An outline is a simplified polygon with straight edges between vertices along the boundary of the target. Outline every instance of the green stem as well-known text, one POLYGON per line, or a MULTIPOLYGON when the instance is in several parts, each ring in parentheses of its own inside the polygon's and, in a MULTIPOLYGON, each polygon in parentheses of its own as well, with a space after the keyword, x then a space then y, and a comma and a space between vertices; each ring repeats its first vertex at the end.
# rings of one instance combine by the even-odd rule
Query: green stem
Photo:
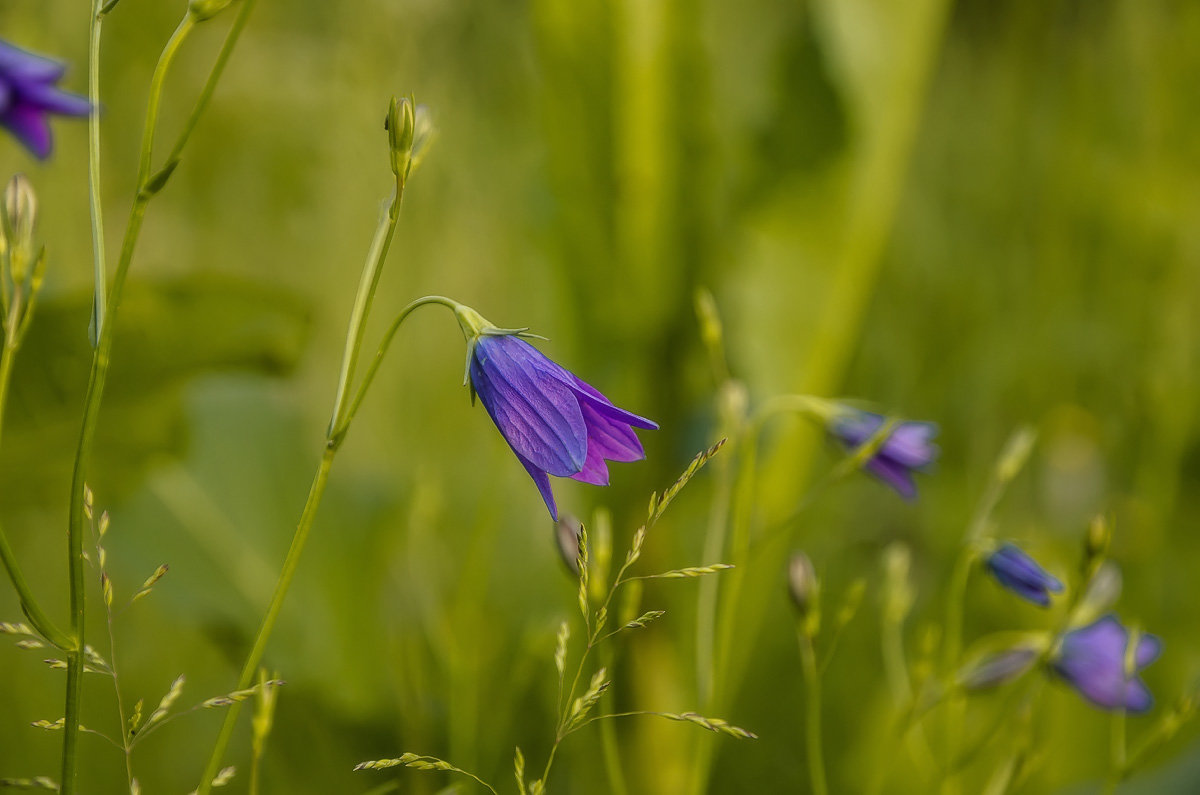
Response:
MULTIPOLYGON (((369 313, 382 271, 382 264, 393 238, 404 193, 404 178, 397 173, 395 188, 386 212, 377 226, 362 273, 351 316, 328 434, 330 438, 336 438, 339 433, 344 433, 351 417, 345 408, 346 397, 352 383, 369 313)), ((381 354, 405 316, 403 313, 385 338, 385 344, 381 349, 381 354)))
POLYGON ((439 304, 454 310, 461 305, 457 302, 443 296, 431 295, 414 300, 404 307, 385 333, 381 341, 375 357, 372 361, 353 400, 344 411, 345 416, 332 431, 330 438, 339 440, 343 437, 356 414, 385 357, 393 338, 403 323, 414 310, 424 305, 439 304))
POLYGON ((151 79, 150 91, 147 106, 146 120, 139 160, 137 183, 139 192, 146 188, 146 184, 151 174, 153 145, 164 84, 169 67, 183 42, 195 25, 195 21, 190 14, 185 14, 166 44, 151 79))
POLYGON ((93 248, 94 284, 92 331, 93 345, 97 342, 105 319, 107 295, 107 276, 101 195, 100 160, 100 141, 99 96, 99 64, 102 22, 103 16, 100 10, 103 0, 96 0, 90 24, 88 73, 88 96, 93 110, 88 119, 89 147, 88 151, 89 173, 89 197, 93 248))
MULTIPOLYGON (((99 328, 89 379, 79 440, 73 468, 68 525, 68 556, 71 628, 73 647, 67 655, 67 675, 61 785, 63 795, 70 795, 75 789, 85 637, 86 599, 83 571, 83 542, 84 492, 98 418, 109 367, 114 334, 114 322, 106 322, 99 328)), ((124 286, 144 217, 146 205, 156 191, 147 189, 154 135, 165 77, 173 60, 193 25, 190 15, 183 19, 164 47, 152 76, 145 126, 142 138, 135 197, 130 211, 119 260, 107 299, 108 312, 115 316, 120 304, 124 286)))
POLYGON ((820 693, 820 678, 818 672, 812 638, 801 628, 798 632, 801 660, 807 696, 805 708, 806 718, 806 752, 812 787, 814 795, 828 795, 822 748, 820 693))
POLYGON ((227 64, 233 50, 243 31, 257 0, 242 0, 238 13, 228 32, 208 77, 200 93, 194 106, 165 162, 164 169, 173 168, 179 161, 186 144, 206 109, 227 64))
MULTIPOLYGON (((701 581, 697 604, 696 657, 698 694, 705 709, 711 709, 714 694, 715 632, 719 591, 719 577, 706 577, 701 581)), ((715 475, 714 493, 703 550, 703 560, 720 560, 726 545, 733 491, 735 483, 736 469, 726 457, 722 457, 715 475)), ((730 427, 724 435, 733 444, 739 444, 730 427)))
MULTIPOLYGON (((460 304, 442 296, 428 296, 415 300, 403 309, 386 334, 352 404, 346 409, 345 398, 359 352, 372 299, 377 286, 382 263, 388 252, 398 218, 404 183, 398 180, 389 210, 380 220, 363 271, 347 336, 348 344, 344 354, 335 405, 331 417, 325 450, 271 600, 235 689, 248 689, 260 662, 297 567, 323 495, 333 460, 396 332, 407 317, 418 307, 430 304, 441 304, 454 309, 460 304)), ((228 708, 214 747, 197 790, 197 795, 208 795, 212 782, 218 772, 232 735, 242 705, 235 703, 228 708)))
MULTIPOLYGON (((265 651, 267 643, 293 578, 326 487, 331 466, 339 446, 331 442, 327 445, 323 454, 273 595, 250 652, 244 664, 235 689, 240 690, 249 688, 265 651)), ((242 704, 238 702, 228 707, 215 745, 197 791, 197 795, 204 795, 210 791, 212 781, 219 771, 224 753, 232 736, 242 704)))

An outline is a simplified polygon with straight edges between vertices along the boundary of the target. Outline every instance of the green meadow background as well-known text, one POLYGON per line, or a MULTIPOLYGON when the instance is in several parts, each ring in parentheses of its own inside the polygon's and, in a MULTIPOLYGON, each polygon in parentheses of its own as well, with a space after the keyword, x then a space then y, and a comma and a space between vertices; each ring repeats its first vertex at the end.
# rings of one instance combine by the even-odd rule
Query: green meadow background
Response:
MULTIPOLYGON (((601 0, 493 2, 261 0, 207 114, 167 189, 150 205, 119 327, 91 485, 110 514, 109 565, 120 599, 165 561, 171 573, 116 624, 126 698, 155 704, 177 674, 187 674, 182 706, 230 690, 260 619, 320 456, 358 273, 390 182, 383 120, 390 96, 411 93, 432 109, 439 136, 410 185, 373 314, 368 349, 404 303, 427 292, 453 296, 502 326, 527 326, 549 338, 542 350, 662 430, 644 434, 646 462, 613 466, 609 489, 556 482, 560 508, 588 520, 601 505, 612 512, 617 558, 645 514, 646 500, 721 434, 717 387, 693 308, 697 288, 711 289, 723 320, 729 367, 754 404, 788 391, 862 399, 902 416, 938 422, 941 457, 909 504, 863 474, 821 490, 798 520, 773 530, 813 557, 832 610, 854 578, 868 578, 867 598, 824 678, 825 756, 834 793, 865 789, 892 710, 879 650, 881 550, 897 539, 912 549, 916 603, 904 636, 912 654, 941 616, 956 549, 1006 437, 1024 423, 1040 433, 1033 457, 995 512, 996 534, 1016 540, 1069 580, 1091 516, 1109 513, 1125 581, 1119 615, 1164 638, 1166 654, 1145 673, 1159 707, 1128 725, 1134 744, 1200 675, 1200 424, 1200 4, 1162 0, 808 0, 601 0)), ((412 751, 442 757, 511 791, 514 745, 540 770, 553 735, 556 627, 578 609, 537 490, 462 384, 463 340, 448 312, 433 307, 407 322, 335 465, 328 494, 266 658, 284 680, 263 774, 265 792, 359 793, 394 781, 401 792, 434 793, 455 782, 444 773, 350 771, 355 763, 412 751)), ((65 524, 70 470, 87 376, 91 264, 85 123, 57 120, 55 157, 43 165, 0 135, 0 178, 23 170, 37 189, 49 266, 43 301, 18 364, 0 455, 0 517, 50 615, 66 617, 65 524)), ((709 793, 807 792, 802 685, 783 557, 763 555, 744 572, 750 597, 733 641, 746 672, 719 716, 759 734, 757 742, 714 737, 693 726, 639 717, 615 724, 631 793, 682 793, 699 743, 716 743, 709 793)), ((102 56, 103 200, 113 262, 131 195, 150 71, 186 5, 180 0, 122 0, 106 21, 102 56)), ((610 709, 696 708, 696 582, 648 583, 642 604, 668 614, 619 646, 610 709)), ((1055 682, 1032 720, 1036 752, 1018 792, 1096 792, 1109 764, 1110 719, 1055 682)), ((57 775, 60 736, 28 725, 62 716, 62 674, 8 643, 0 652, 0 776, 57 775)), ((786 419, 769 425, 762 444, 754 526, 773 528, 840 457, 808 423, 786 419)), ((70 62, 65 87, 86 89, 87 2, 8 0, 0 5, 2 38, 70 62)), ((145 793, 194 789, 222 716, 208 710, 177 721, 138 749, 134 764, 145 793)), ((647 540, 643 573, 699 563, 718 471, 737 459, 733 448, 691 483, 647 540)), ((233 14, 199 28, 168 82, 162 148, 184 120, 233 14)), ((1188 726, 1119 791, 1187 794, 1200 789, 1200 739, 1188 726)), ((1050 627, 1055 619, 977 578, 966 603, 968 641, 994 629, 1050 627)), ((610 793, 595 730, 566 741, 549 784, 553 793, 610 793)), ((99 740, 83 737, 83 792, 122 792, 122 756, 99 740)), ((86 680, 84 725, 115 731, 113 689, 99 676, 86 680)), ((228 791, 245 792, 249 753, 248 712, 228 757, 240 770, 228 791)), ((928 786, 902 761, 884 789, 915 794, 928 786)), ((969 729, 983 730, 1003 700, 989 696, 969 712, 969 729)), ((1000 757, 986 755, 964 778, 965 792, 980 789, 1000 757)), ((105 648, 101 603, 93 592, 90 640, 105 648)), ((0 587, 0 620, 20 620, 16 596, 0 587)))

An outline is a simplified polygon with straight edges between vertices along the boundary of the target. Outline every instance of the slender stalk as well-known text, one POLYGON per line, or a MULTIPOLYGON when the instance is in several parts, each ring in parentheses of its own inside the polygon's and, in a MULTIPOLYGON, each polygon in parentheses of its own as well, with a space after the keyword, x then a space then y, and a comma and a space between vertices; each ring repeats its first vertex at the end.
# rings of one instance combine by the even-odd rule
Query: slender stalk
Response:
POLYGON ((242 0, 238 13, 228 32, 208 77, 191 112, 165 161, 164 169, 173 169, 180 159, 187 142, 197 126, 210 101, 221 76, 255 6, 257 0, 242 0))
MULTIPOLYGON (((395 189, 387 210, 386 220, 381 218, 372 241, 366 264, 360 276, 360 282, 350 320, 328 435, 334 437, 335 431, 344 429, 346 422, 343 421, 344 404, 353 379, 369 313, 382 271, 382 262, 394 235, 404 191, 404 177, 397 173, 395 189)), ((391 335, 385 339, 390 343, 391 335)), ((400 320, 394 327, 398 327, 400 320)))
POLYGON ((822 748, 820 692, 820 678, 817 668, 816 658, 811 637, 802 628, 798 630, 801 661, 806 690, 806 703, 805 707, 806 723, 806 752, 812 787, 814 795, 827 795, 828 791, 827 787, 822 748))
POLYGON ((99 107, 99 62, 103 14, 101 10, 103 0, 95 0, 90 26, 88 72, 88 96, 93 110, 88 119, 89 146, 88 151, 89 173, 89 195, 94 267, 94 288, 92 330, 93 345, 97 342, 105 319, 107 295, 107 275, 101 195, 100 158, 100 124, 99 113, 94 111, 99 107))
MULTIPOLYGON (((704 708, 710 710, 714 693, 715 631, 719 590, 719 577, 702 578, 697 602, 696 657, 697 690, 704 708)), ((727 458, 723 458, 715 475, 714 494, 709 514, 708 526, 703 547, 703 560, 719 560, 725 548, 732 498, 736 476, 736 469, 727 458)), ((724 436, 736 445, 738 440, 727 427, 724 436)))
POLYGON ((414 310, 422 306, 433 304, 441 304, 453 310, 460 305, 451 299, 441 296, 433 295, 416 299, 404 307, 383 336, 375 357, 368 369, 354 399, 344 411, 345 416, 331 434, 331 438, 337 439, 343 436, 356 414, 385 357, 392 340, 402 324, 414 310))
MULTIPOLYGON (((356 361, 359 353, 371 302, 377 285, 381 266, 388 252, 398 218, 403 185, 399 180, 388 211, 382 216, 365 263, 347 339, 356 341, 355 346, 346 348, 324 452, 270 603, 239 677, 236 689, 248 689, 265 652, 266 646, 294 575, 326 487, 333 460, 395 334, 403 322, 417 307, 439 303, 453 309, 459 304, 442 296, 426 296, 412 302, 402 310, 385 335, 377 353, 352 403, 347 407, 345 399, 356 361)), ((197 789, 197 795, 207 795, 211 789, 211 782, 219 771, 241 708, 240 702, 228 708, 215 744, 197 789)))
MULTIPOLYGON (((86 599, 83 571, 83 547, 84 489, 94 441, 99 412, 110 363, 115 323, 106 321, 99 329, 90 373, 80 434, 73 470, 68 523, 68 555, 71 631, 74 646, 67 654, 67 675, 61 784, 64 795, 75 792, 82 677, 84 662, 86 599)), ((186 14, 164 47, 152 77, 140 154, 135 196, 127 224, 119 260, 107 298, 107 313, 116 315, 148 203, 161 184, 151 188, 146 184, 150 173, 154 135, 165 77, 184 40, 195 24, 190 16, 186 14)), ((98 62, 89 65, 98 68, 98 62)))
MULTIPOLYGON (((112 678, 117 706, 121 739, 119 746, 124 754, 128 788, 133 791, 132 747, 130 727, 120 686, 118 658, 114 623, 115 615, 110 602, 106 598, 105 603, 106 622, 109 644, 108 668, 112 678)), ((100 538, 93 523, 94 545, 97 559, 100 563, 102 576, 107 580, 108 574, 103 562, 105 558, 101 547, 100 538)))
MULTIPOLYGON (((243 667, 235 689, 240 690, 249 688, 265 651, 267 643, 293 578, 327 484, 329 474, 338 446, 331 443, 326 446, 280 575, 273 595, 250 652, 243 667)), ((231 738, 241 707, 240 701, 228 706, 214 749, 197 790, 198 795, 204 795, 210 791, 212 781, 219 771, 224 753, 231 738)))

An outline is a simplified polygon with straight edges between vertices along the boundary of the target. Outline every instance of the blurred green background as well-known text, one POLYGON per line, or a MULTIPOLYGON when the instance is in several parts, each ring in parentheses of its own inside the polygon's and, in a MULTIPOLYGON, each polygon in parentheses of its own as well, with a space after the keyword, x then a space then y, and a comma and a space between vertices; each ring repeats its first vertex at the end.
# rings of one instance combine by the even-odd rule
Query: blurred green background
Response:
MULTIPOLYGON (((862 475, 824 491, 787 534, 811 554, 833 600, 859 575, 872 586, 825 679, 826 757, 834 792, 862 790, 889 711, 879 649, 879 551, 898 538, 913 548, 917 603, 908 626, 910 648, 939 617, 956 549, 1005 437, 1022 422, 1038 427, 1039 447, 997 511, 998 535, 1021 541, 1055 573, 1072 573, 1087 520, 1110 511, 1125 584, 1119 613, 1165 638, 1166 654, 1145 675, 1163 709, 1200 679, 1197 401, 1200 396, 1200 4, 1149 0, 1075 2, 831 0, 493 2, 261 0, 213 103, 169 187, 151 204, 120 323, 92 485, 113 518, 107 548, 117 591, 128 595, 162 561, 172 571, 116 628, 126 693, 151 705, 185 672, 184 705, 230 690, 272 587, 320 454, 357 275, 390 180, 382 122, 390 96, 410 92, 432 109, 440 135, 411 184, 374 313, 369 346, 405 302, 430 291, 457 297, 502 326, 529 326, 551 339, 540 347, 623 406, 660 422, 643 463, 614 466, 609 489, 555 483, 561 508, 585 518, 600 504, 613 511, 618 556, 643 515, 646 500, 719 434, 716 390, 692 305, 696 288, 710 288, 723 315, 730 367, 756 404, 783 391, 854 397, 940 425, 941 460, 911 505, 862 475)), ((395 778, 406 792, 434 793, 452 782, 443 774, 350 772, 356 762, 412 751, 440 756, 509 789, 514 744, 540 769, 553 732, 554 631, 576 608, 537 490, 461 384, 462 338, 447 313, 434 308, 407 323, 335 466, 328 496, 266 659, 285 680, 264 774, 267 792, 357 793, 395 778)), ((26 171, 38 191, 49 264, 45 300, 18 366, 0 457, 0 517, 51 615, 65 615, 65 502, 86 377, 91 248, 86 194, 86 124, 59 120, 55 158, 43 165, 0 136, 0 176, 26 171)), ((709 792, 806 792, 800 669, 781 559, 766 559, 745 575, 758 597, 737 642, 749 659, 745 682, 719 716, 759 733, 757 743, 720 738, 709 792)), ((109 250, 115 256, 130 198, 149 74, 185 3, 123 0, 106 22, 102 58, 103 189, 109 250)), ((696 706, 694 582, 648 587, 642 604, 669 614, 621 647, 613 708, 682 711, 696 706)), ((1035 719, 1038 754, 1019 792, 1090 791, 1107 771, 1109 719, 1055 684, 1035 719)), ((31 652, 0 653, 0 777, 56 773, 59 738, 27 724, 61 716, 62 681, 31 652)), ((755 526, 775 525, 837 458, 810 426, 781 421, 765 436, 755 526)), ((87 4, 62 0, 7 0, 0 8, 4 39, 69 61, 66 88, 86 88, 87 4)), ((631 792, 680 793, 699 728, 637 718, 617 726, 631 792)), ((221 718, 207 711, 181 720, 139 749, 134 766, 146 793, 193 789, 221 718)), ((647 541, 646 571, 698 564, 713 493, 711 470, 694 481, 647 541)), ((201 26, 168 83, 163 141, 179 128, 229 23, 229 13, 201 26)), ((1200 745, 1189 727, 1122 791, 1188 793, 1200 790, 1200 745)), ((967 601, 968 640, 992 629, 1048 627, 1046 615, 977 580, 967 601)), ((559 793, 608 793, 595 733, 566 742, 549 787, 559 793)), ((86 792, 121 792, 121 756, 101 742, 84 742, 86 792)), ((87 682, 84 724, 113 729, 112 688, 98 677, 87 682)), ((244 771, 229 789, 244 792, 249 733, 244 719, 229 760, 244 771)), ((924 792, 922 780, 900 766, 886 791, 924 792)), ((19 619, 17 599, 0 587, 0 619, 19 619)), ((968 792, 991 772, 986 763, 968 774, 968 792)), ((1130 720, 1135 743, 1155 717, 1130 720)))

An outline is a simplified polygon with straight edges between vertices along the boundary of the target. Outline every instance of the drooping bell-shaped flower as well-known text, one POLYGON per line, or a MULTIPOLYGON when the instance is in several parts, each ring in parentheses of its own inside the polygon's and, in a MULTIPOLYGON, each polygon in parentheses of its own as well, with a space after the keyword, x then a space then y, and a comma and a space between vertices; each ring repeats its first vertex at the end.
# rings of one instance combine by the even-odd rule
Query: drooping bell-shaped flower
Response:
POLYGON ((49 115, 86 116, 93 110, 87 98, 60 90, 56 85, 66 70, 61 63, 27 51, 0 40, 0 124, 10 132, 39 159, 45 159, 51 153, 53 141, 49 123, 49 115))
POLYGON ((615 406, 603 394, 551 360, 519 336, 524 330, 497 328, 469 308, 460 305, 454 310, 469 344, 467 376, 470 387, 537 486, 552 517, 559 517, 548 475, 566 477, 596 485, 608 485, 607 461, 628 462, 645 458, 644 450, 633 428, 658 429, 656 423, 615 406))
POLYGON ((1036 561, 1017 546, 1006 542, 1001 545, 985 559, 984 564, 988 570, 1003 587, 1023 598, 1042 607, 1048 607, 1050 603, 1050 594, 1062 592, 1064 587, 1062 582, 1044 570, 1036 561))
MULTIPOLYGON (((905 499, 915 499, 917 492, 912 472, 928 467, 937 457, 939 449, 931 440, 937 434, 938 426, 931 422, 905 421, 898 423, 871 458, 864 465, 865 469, 890 486, 905 499)), ((853 450, 870 440, 886 421, 881 415, 840 405, 828 419, 828 430, 846 450, 853 450)))
POLYGON ((1162 641, 1154 635, 1142 634, 1138 636, 1136 649, 1130 654, 1130 633, 1113 614, 1109 614, 1086 626, 1070 631, 1062 637, 1060 647, 1050 662, 1051 669, 1094 705, 1107 710, 1123 709, 1136 713, 1147 712, 1154 703, 1148 688, 1138 676, 1138 672, 1158 658, 1162 650, 1162 641))

